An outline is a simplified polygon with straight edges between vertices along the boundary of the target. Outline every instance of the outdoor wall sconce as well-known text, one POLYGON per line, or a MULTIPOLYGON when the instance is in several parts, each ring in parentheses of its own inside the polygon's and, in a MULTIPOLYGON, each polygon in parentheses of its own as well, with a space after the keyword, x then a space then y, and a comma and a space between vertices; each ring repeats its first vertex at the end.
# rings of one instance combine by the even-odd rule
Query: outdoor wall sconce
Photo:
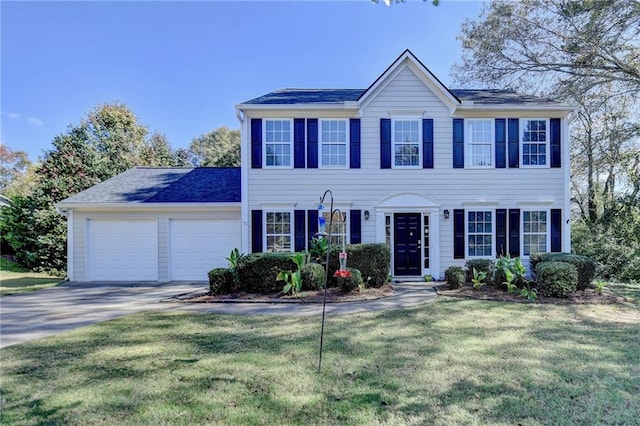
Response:
POLYGON ((448 220, 450 216, 450 211, 447 209, 445 209, 444 212, 444 219, 448 220))
POLYGON ((365 220, 367 220, 368 222, 370 215, 370 214, 368 210, 365 210, 364 212, 364 216, 365 220))

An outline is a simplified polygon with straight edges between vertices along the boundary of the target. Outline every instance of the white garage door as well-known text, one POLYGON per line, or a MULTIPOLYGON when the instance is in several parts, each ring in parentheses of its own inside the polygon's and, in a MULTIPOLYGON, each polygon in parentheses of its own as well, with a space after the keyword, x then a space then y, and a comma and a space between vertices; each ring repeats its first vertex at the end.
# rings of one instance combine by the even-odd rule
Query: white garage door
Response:
POLYGON ((236 220, 171 220, 169 231, 169 268, 171 280, 188 280, 199 281, 208 279, 208 272, 215 267, 225 267, 229 265, 226 259, 233 248, 240 247, 240 222, 236 220))
POLYGON ((87 263, 89 280, 94 281, 158 281, 158 253, 157 220, 88 220, 87 243, 87 263))

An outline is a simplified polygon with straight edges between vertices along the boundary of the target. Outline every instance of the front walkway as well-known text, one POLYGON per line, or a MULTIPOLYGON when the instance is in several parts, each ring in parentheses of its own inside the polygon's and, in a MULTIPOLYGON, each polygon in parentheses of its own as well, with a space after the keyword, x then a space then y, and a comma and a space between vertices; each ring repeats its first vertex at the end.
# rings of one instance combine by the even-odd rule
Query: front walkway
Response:
MULTIPOLYGON (((191 283, 165 283, 161 284, 139 283, 90 283, 69 283, 36 292, 0 297, 0 348, 56 334, 68 330, 142 311, 179 311, 209 313, 240 314, 316 315, 322 313, 322 305, 305 303, 186 303, 167 301, 175 295, 207 290, 205 282, 191 283)), ((381 299, 358 302, 327 304, 326 315, 340 315, 371 311, 399 309, 420 305, 434 300, 436 296, 433 286, 425 283, 394 283, 394 295, 381 299)))

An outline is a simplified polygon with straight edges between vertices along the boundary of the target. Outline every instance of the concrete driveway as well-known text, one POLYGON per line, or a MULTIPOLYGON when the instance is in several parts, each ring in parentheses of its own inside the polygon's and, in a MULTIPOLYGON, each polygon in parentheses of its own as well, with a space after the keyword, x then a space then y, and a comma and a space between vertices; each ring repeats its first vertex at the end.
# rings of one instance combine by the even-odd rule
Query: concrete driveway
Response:
MULTIPOLYGON (((179 295, 208 290, 206 282, 172 282, 159 284, 153 283, 68 283, 36 292, 0 297, 0 348, 56 334, 68 330, 142 311, 153 310, 178 311, 192 311, 206 313, 244 314, 317 315, 322 313, 322 304, 299 303, 183 303, 173 298, 179 295)), ((424 283, 394 283, 395 292, 392 296, 380 299, 360 302, 328 304, 325 313, 336 315, 412 307, 434 300, 436 296, 433 287, 424 283)))

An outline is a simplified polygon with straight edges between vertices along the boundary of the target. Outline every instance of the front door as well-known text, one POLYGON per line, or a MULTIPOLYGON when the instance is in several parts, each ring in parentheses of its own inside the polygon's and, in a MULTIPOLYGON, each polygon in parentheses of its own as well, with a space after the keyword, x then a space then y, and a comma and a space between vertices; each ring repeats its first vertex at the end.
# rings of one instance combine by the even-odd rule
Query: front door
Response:
POLYGON ((421 275, 421 249, 421 234, 420 230, 421 222, 421 215, 418 213, 395 213, 394 218, 394 276, 416 276, 421 275))

